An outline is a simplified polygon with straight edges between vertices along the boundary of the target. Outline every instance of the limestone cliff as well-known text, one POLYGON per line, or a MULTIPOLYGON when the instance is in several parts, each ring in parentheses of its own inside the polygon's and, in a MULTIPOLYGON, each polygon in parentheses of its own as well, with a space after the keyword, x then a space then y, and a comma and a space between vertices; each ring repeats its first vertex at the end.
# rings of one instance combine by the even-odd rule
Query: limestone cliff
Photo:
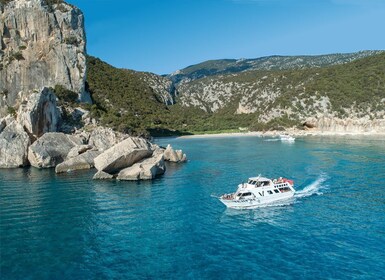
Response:
POLYGON ((322 132, 345 133, 385 133, 385 119, 370 119, 369 116, 361 118, 348 118, 342 119, 334 117, 328 116, 323 116, 318 118, 312 117, 313 118, 308 118, 304 124, 304 128, 309 131, 322 132))
POLYGON ((153 90, 156 95, 161 102, 167 105, 170 105, 175 104, 175 100, 177 95, 177 91, 174 85, 174 84, 169 78, 152 73, 146 72, 137 72, 137 73, 140 77, 140 79, 147 83, 153 90))
POLYGON ((44 86, 51 87, 60 85, 79 94, 79 98, 83 100, 88 99, 85 91, 86 65, 86 41, 84 27, 84 18, 82 12, 77 8, 64 2, 57 4, 49 4, 44 0, 13 0, 4 5, 0 3, 0 50, 0 94, 0 116, 5 114, 8 106, 12 107, 18 105, 21 95, 25 95, 31 90, 40 89, 44 86))
POLYGON ((178 103, 185 107, 197 107, 211 114, 228 114, 232 119, 239 115, 249 114, 249 119, 254 119, 253 129, 261 130, 270 129, 281 129, 299 125, 310 119, 319 130, 335 132, 383 132, 385 128, 385 73, 384 69, 385 52, 380 53, 348 63, 320 68, 311 68, 298 70, 250 71, 206 77, 177 85, 178 91, 178 103))

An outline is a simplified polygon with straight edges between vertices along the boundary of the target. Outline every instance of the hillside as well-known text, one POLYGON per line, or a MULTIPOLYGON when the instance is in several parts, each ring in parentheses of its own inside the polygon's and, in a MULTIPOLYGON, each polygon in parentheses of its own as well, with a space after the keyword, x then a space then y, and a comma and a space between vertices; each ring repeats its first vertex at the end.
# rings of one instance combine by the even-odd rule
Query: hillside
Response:
POLYGON ((244 127, 257 130, 280 129, 295 126, 299 127, 306 119, 327 116, 340 119, 355 118, 383 119, 385 114, 385 52, 348 63, 326 67, 289 70, 256 70, 224 75, 212 76, 179 85, 177 98, 175 92, 169 98, 176 98, 176 104, 170 103, 159 97, 159 89, 172 88, 172 84, 165 78, 153 74, 115 68, 95 58, 88 57, 88 87, 96 104, 92 106, 93 115, 100 118, 102 124, 124 131, 142 134, 150 133, 154 135, 190 133, 196 131, 207 131, 233 129, 244 127))
POLYGON ((329 116, 339 118, 359 118, 367 116, 371 119, 380 119, 385 117, 385 52, 377 55, 364 58, 345 64, 326 67, 295 70, 267 71, 250 71, 232 74, 212 76, 180 85, 179 90, 180 96, 179 101, 182 106, 189 107, 198 107, 210 113, 219 114, 225 111, 229 114, 254 114, 253 126, 259 129, 276 127, 278 124, 284 127, 299 124, 309 117, 329 116))
POLYGON ((214 75, 225 74, 233 74, 246 71, 259 70, 286 70, 295 69, 316 68, 347 63, 362 58, 381 53, 383 51, 361 51, 361 52, 342 54, 333 54, 310 56, 270 56, 253 59, 230 59, 210 60, 194 65, 189 66, 173 73, 167 76, 176 84, 183 83, 214 75))
POLYGON ((187 132, 190 128, 186 126, 188 123, 194 127, 199 127, 209 115, 201 109, 193 108, 183 108, 178 104, 170 106, 166 105, 173 103, 174 95, 167 95, 168 90, 174 90, 171 82, 165 78, 151 73, 116 68, 94 57, 87 56, 87 89, 91 94, 94 104, 88 107, 91 111, 92 117, 98 119, 101 124, 115 129, 119 131, 137 135, 148 136, 150 132, 153 135, 178 135, 187 132))

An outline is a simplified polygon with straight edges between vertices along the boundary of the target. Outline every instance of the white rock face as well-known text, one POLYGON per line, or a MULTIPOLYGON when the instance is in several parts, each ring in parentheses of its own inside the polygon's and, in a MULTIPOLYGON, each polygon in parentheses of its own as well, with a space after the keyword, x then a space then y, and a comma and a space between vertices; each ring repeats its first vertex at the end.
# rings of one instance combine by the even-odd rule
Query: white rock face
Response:
POLYGON ((374 133, 385 133, 385 119, 380 119, 372 120, 369 118, 351 118, 343 119, 332 117, 325 116, 323 117, 315 118, 310 118, 306 119, 306 122, 314 125, 315 127, 310 130, 325 132, 350 133, 363 133, 367 132, 374 133))
POLYGON ((154 92, 157 96, 164 104, 169 105, 175 104, 175 101, 177 94, 176 88, 174 87, 173 82, 169 79, 165 77, 151 73, 146 72, 142 72, 141 79, 147 83, 153 90, 154 92))
POLYGON ((118 180, 149 180, 153 179, 157 176, 164 174, 166 169, 164 161, 163 153, 161 150, 157 150, 152 157, 146 159, 140 160, 142 161, 136 163, 130 167, 128 167, 120 171, 117 177, 118 180))
POLYGON ((164 152, 164 160, 172 162, 183 162, 187 161, 186 153, 185 155, 182 151, 183 150, 174 150, 171 146, 170 144, 169 144, 164 152))
POLYGON ((99 151, 103 151, 108 149, 125 139, 126 136, 120 133, 113 131, 111 128, 97 127, 91 133, 89 140, 89 145, 93 146, 99 150, 99 151))
POLYGON ((29 148, 28 155, 28 159, 31 165, 38 168, 49 168, 54 167, 65 160, 70 150, 74 147, 82 144, 82 140, 72 135, 68 135, 61 133, 46 133, 32 144, 29 148))
POLYGON ((117 144, 105 151, 94 160, 95 166, 99 171, 103 171, 111 174, 119 172, 120 170, 130 166, 139 161, 152 155, 151 145, 146 139, 134 137, 130 137, 117 144))
POLYGON ((28 101, 22 102, 19 108, 17 116, 17 120, 28 132, 32 134, 36 137, 40 137, 42 135, 47 132, 56 132, 60 118, 60 113, 56 105, 56 98, 55 94, 51 90, 47 88, 43 88, 40 92, 35 92, 29 95, 28 101))
POLYGON ((28 152, 28 148, 30 144, 30 138, 21 125, 14 121, 5 127, 0 134, 0 168, 11 168, 22 167, 28 165, 28 157, 27 159, 28 152))
POLYGON ((70 158, 78 157, 77 156, 86 152, 87 151, 92 149, 93 147, 90 145, 79 145, 81 146, 76 146, 71 149, 67 155, 68 160, 70 158))
POLYGON ((103 171, 98 171, 93 177, 94 180, 104 180, 113 179, 114 177, 114 176, 103 171))
POLYGON ((61 163, 56 166, 55 171, 57 173, 67 172, 72 171, 85 169, 89 169, 94 167, 94 159, 101 153, 97 151, 91 151, 89 150, 75 157, 68 159, 65 161, 61 163))
POLYGON ((84 18, 82 12, 74 6, 64 3, 51 6, 45 5, 43 0, 14 0, 1 8, 0 40, 1 44, 0 61, 0 91, 7 92, 6 100, 0 103, 4 116, 4 106, 16 106, 18 102, 18 93, 42 88, 43 86, 52 87, 60 85, 79 94, 79 98, 84 100, 90 97, 85 91, 86 65, 86 41, 84 29, 84 18))

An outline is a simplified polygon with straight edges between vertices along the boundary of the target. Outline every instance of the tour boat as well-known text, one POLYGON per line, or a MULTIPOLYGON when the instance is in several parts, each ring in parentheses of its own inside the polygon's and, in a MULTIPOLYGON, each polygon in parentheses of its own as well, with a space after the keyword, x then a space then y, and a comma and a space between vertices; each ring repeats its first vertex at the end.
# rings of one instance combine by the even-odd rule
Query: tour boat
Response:
POLYGON ((270 179, 263 177, 259 176, 249 178, 247 183, 239 184, 236 193, 224 194, 218 199, 229 208, 243 209, 250 208, 254 208, 270 204, 277 201, 292 198, 295 192, 293 180, 286 179, 281 177, 277 179, 270 179))
POLYGON ((279 136, 281 141, 288 142, 294 142, 295 140, 295 138, 289 135, 281 135, 279 136))

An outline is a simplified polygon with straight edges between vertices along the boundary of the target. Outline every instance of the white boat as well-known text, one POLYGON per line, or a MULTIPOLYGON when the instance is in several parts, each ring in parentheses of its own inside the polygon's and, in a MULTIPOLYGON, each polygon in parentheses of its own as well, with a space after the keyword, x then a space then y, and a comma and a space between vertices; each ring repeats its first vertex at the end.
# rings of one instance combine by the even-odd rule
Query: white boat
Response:
POLYGON ((288 142, 294 142, 295 140, 295 138, 289 135, 281 135, 279 136, 281 141, 288 142))
POLYGON ((249 178, 247 183, 239 184, 237 191, 233 193, 225 194, 219 197, 219 200, 228 207, 231 208, 241 209, 254 208, 270 204, 276 201, 288 199, 294 196, 295 191, 294 186, 293 180, 286 179, 281 177, 277 179, 272 180, 264 177, 259 176, 249 178))

